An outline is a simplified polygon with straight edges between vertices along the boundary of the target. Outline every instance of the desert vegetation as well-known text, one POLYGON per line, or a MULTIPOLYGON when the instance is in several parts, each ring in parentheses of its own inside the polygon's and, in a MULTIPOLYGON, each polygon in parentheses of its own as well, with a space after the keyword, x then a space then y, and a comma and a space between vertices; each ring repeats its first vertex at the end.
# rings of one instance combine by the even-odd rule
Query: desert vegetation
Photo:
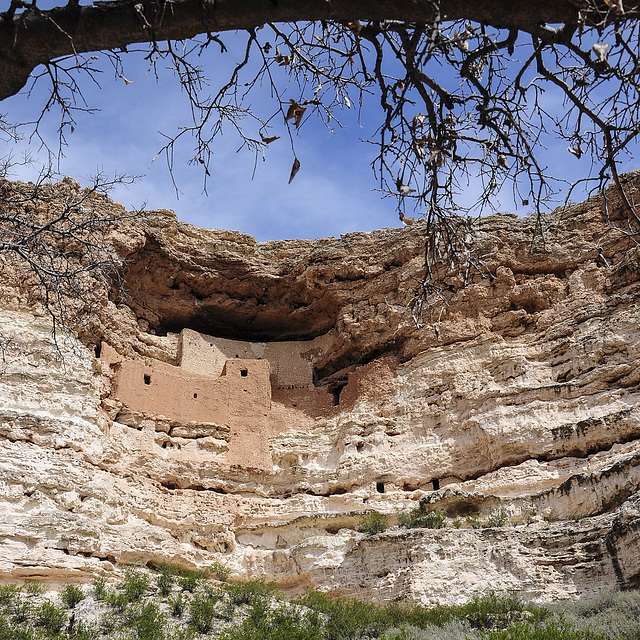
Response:
MULTIPOLYGON (((408 529, 421 528, 431 529, 454 528, 468 528, 477 529, 509 526, 511 524, 509 515, 505 509, 501 508, 495 509, 483 517, 476 511, 472 510, 466 513, 464 519, 459 515, 450 518, 445 511, 433 508, 425 501, 421 500, 414 508, 401 510, 397 514, 397 523, 400 527, 408 529)), ((392 518, 385 514, 375 511, 370 511, 360 516, 358 520, 358 531, 370 536, 384 532, 392 526, 392 518)))
POLYGON ((227 578, 226 571, 196 572, 161 566, 155 573, 129 568, 120 583, 110 585, 102 578, 95 579, 93 586, 66 585, 58 595, 45 595, 42 587, 36 583, 6 584, 0 587, 0 640, 205 640, 211 638, 222 640, 490 640, 627 640, 640 637, 640 592, 605 591, 595 598, 545 607, 525 602, 515 594, 489 593, 458 606, 427 606, 419 604, 367 603, 312 591, 294 600, 286 600, 275 585, 257 580, 233 583, 221 581, 227 578))

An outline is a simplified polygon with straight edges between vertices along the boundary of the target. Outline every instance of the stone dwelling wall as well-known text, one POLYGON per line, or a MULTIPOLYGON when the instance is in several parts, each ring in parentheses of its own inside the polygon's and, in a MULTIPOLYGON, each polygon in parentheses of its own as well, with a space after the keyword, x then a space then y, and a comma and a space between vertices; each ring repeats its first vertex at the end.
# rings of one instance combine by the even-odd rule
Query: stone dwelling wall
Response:
POLYGON ((194 374, 159 361, 150 366, 129 360, 121 360, 112 365, 115 373, 111 394, 131 410, 149 415, 164 416, 173 421, 226 424, 230 426, 237 421, 251 422, 250 428, 255 429, 258 423, 265 425, 271 399, 268 362, 256 360, 237 360, 231 361, 224 367, 219 377, 194 374))
POLYGON ((289 386, 282 386, 280 387, 272 387, 272 400, 281 404, 289 408, 297 409, 313 417, 326 416, 331 414, 335 410, 334 395, 324 388, 289 386))
POLYGON ((323 337, 308 341, 254 342, 227 339, 210 336, 188 329, 183 329, 178 343, 177 364, 185 371, 216 377, 220 375, 226 361, 234 359, 264 359, 270 363, 273 386, 284 387, 313 387, 313 358, 322 351, 323 337))
POLYGON ((288 430, 300 422, 302 413, 312 419, 331 415, 337 410, 342 410, 371 395, 383 394, 388 380, 396 375, 397 359, 385 358, 355 369, 349 376, 347 384, 340 394, 335 395, 326 389, 314 387, 305 369, 311 364, 303 358, 304 352, 297 342, 294 350, 287 350, 293 343, 276 343, 276 349, 237 341, 219 342, 186 329, 182 335, 182 348, 178 360, 195 369, 198 362, 204 362, 198 373, 160 361, 147 364, 125 359, 106 343, 102 345, 101 358, 113 371, 111 396, 134 412, 156 417, 163 416, 173 422, 221 425, 228 429, 229 438, 225 459, 228 464, 269 470, 273 465, 268 437, 288 430), (285 385, 275 385, 274 366, 266 357, 262 359, 240 357, 257 352, 271 356, 278 354, 277 364, 284 365, 287 353, 290 358, 290 367, 277 369, 298 382, 285 385), (278 405, 272 409, 272 401, 278 405))
POLYGON ((353 406, 357 401, 378 399, 385 394, 389 386, 389 381, 397 377, 398 359, 394 356, 385 356, 374 361, 358 367, 348 374, 348 382, 339 395, 339 404, 343 409, 353 406))

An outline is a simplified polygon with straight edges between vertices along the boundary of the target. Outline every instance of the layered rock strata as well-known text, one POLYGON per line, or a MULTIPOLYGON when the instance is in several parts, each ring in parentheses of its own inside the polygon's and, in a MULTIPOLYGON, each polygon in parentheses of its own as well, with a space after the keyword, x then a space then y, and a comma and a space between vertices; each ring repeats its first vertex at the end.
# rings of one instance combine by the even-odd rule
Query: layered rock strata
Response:
MULTIPOLYGON (((613 192, 605 208, 602 196, 535 220, 500 214, 477 221, 473 229, 474 273, 441 272, 436 295, 416 305, 418 285, 424 280, 424 225, 310 241, 259 242, 237 233, 192 228, 163 211, 115 227, 110 242, 127 263, 125 300, 108 291, 96 291, 100 302, 90 322, 78 328, 77 336, 52 338, 48 317, 32 304, 16 279, 7 278, 0 315, 2 354, 0 374, 0 578, 39 578, 53 583, 89 579, 98 572, 117 573, 127 564, 205 567, 220 561, 236 576, 275 579, 292 594, 313 587, 376 600, 411 599, 427 602, 460 602, 488 588, 514 589, 539 600, 583 596, 607 586, 634 587, 640 582, 640 427, 639 392, 640 309, 638 253, 613 192), (401 515, 419 506, 447 513, 445 529, 400 528, 401 515), (388 514, 391 528, 375 536, 358 532, 362 515, 372 510, 388 514)), ((95 207, 119 207, 99 198, 95 207)))

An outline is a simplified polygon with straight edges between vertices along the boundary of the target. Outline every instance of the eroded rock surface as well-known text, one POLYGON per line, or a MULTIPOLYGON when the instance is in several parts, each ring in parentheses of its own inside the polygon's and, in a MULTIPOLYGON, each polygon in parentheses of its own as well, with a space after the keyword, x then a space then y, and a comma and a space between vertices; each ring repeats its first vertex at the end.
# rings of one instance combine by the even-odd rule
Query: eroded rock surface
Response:
MULTIPOLYGON (((7 279, 0 315, 2 354, 0 374, 0 578, 40 578, 53 582, 83 580, 100 571, 116 573, 127 563, 203 567, 222 561, 236 577, 266 576, 293 593, 312 587, 378 600, 417 599, 427 602, 460 602, 487 589, 514 589, 540 600, 584 596, 609 585, 638 586, 640 579, 640 425, 639 392, 640 308, 638 251, 622 225, 615 194, 610 193, 608 219, 601 197, 545 216, 541 237, 536 220, 499 214, 476 222, 473 249, 480 270, 469 274, 441 273, 439 295, 417 315, 413 302, 424 273, 424 226, 356 234, 337 239, 259 243, 242 234, 193 228, 166 211, 120 224, 111 235, 114 250, 127 260, 126 299, 97 289, 98 309, 91 322, 78 328, 80 338, 52 338, 48 319, 20 292, 19 279, 7 279), (447 512, 446 529, 401 528, 398 513, 422 507, 447 512), (358 532, 361 514, 373 510, 389 514, 391 529, 373 536, 358 532)), ((94 206, 118 206, 101 199, 94 206)))

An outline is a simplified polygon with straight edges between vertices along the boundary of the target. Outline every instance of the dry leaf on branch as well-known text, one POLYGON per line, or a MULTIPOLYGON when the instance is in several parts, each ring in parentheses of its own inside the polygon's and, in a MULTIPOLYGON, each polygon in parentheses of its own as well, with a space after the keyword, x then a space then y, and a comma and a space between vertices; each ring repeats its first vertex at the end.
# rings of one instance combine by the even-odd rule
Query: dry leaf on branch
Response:
POLYGON ((624 9, 623 2, 622 0, 605 0, 605 2, 610 9, 617 13, 624 13, 624 9))
POLYGON ((296 128, 299 128, 306 109, 307 108, 299 104, 294 100, 290 98, 290 103, 285 120, 286 121, 293 119, 296 128))
POLYGON ((571 147, 568 147, 568 151, 572 154, 579 159, 582 157, 583 153, 580 142, 578 142, 575 146, 571 147))
POLYGON ((281 66, 285 66, 289 64, 292 58, 288 55, 282 55, 280 51, 279 46, 276 46, 275 54, 274 58, 277 63, 281 66))
POLYGON ((267 137, 261 132, 260 131, 260 136, 263 143, 268 145, 269 144, 274 141, 280 138, 280 136, 275 136, 267 137))
POLYGON ((291 171, 289 180, 289 184, 290 184, 298 172, 300 168, 300 163, 296 156, 294 160, 291 171))

